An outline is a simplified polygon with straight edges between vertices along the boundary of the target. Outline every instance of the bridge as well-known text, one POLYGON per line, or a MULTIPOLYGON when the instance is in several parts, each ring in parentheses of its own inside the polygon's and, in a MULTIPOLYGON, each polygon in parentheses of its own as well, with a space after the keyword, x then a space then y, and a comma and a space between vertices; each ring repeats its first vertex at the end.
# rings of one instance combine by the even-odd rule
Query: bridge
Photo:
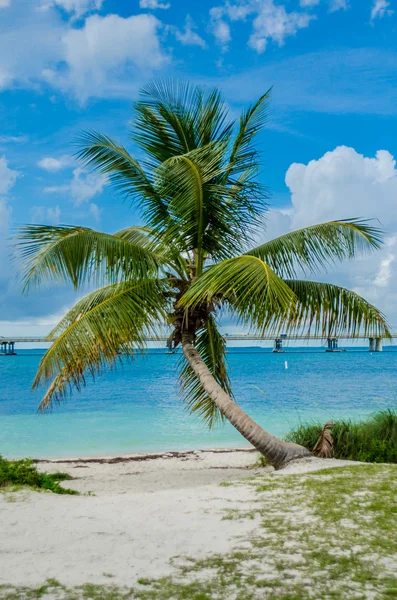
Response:
MULTIPOLYGON (((339 340, 368 340, 368 347, 370 352, 381 352, 383 348, 383 337, 370 337, 364 334, 341 334, 328 336, 319 334, 295 334, 289 335, 281 333, 275 334, 258 335, 252 334, 231 334, 225 333, 224 337, 226 341, 253 341, 257 342, 266 341, 273 341, 273 352, 279 353, 284 352, 283 343, 289 341, 322 341, 327 343, 326 352, 340 352, 339 345, 339 340)), ((0 336, 0 355, 16 356, 15 345, 18 343, 40 343, 53 342, 57 338, 51 339, 35 336, 10 336, 4 337, 0 336)), ((167 342, 169 336, 165 334, 157 336, 148 336, 145 340, 148 342, 167 342)), ((392 339, 397 339, 397 333, 392 333, 392 339)))

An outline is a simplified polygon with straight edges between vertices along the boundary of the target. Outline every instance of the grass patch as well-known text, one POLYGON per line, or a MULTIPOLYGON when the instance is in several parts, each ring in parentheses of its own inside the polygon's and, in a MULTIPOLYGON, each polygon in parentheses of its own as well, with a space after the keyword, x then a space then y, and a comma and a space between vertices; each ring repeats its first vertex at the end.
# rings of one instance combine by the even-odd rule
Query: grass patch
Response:
MULTIPOLYGON (((363 462, 382 463, 397 463, 397 411, 385 410, 375 414, 368 419, 358 423, 347 420, 336 421, 332 431, 334 442, 334 458, 345 459, 363 462)), ((324 424, 314 423, 312 424, 302 424, 288 434, 287 440, 301 445, 311 450, 315 446, 324 424)))
MULTIPOLYGON (((251 534, 242 538, 233 550, 224 554, 211 554, 199 560, 182 556, 171 561, 175 569, 174 576, 149 579, 141 576, 133 587, 88 584, 70 589, 52 580, 37 588, 0 586, 0 600, 31 600, 42 597, 60 600, 314 600, 383 600, 397 596, 397 465, 380 465, 370 464, 297 475, 277 476, 267 473, 253 477, 245 484, 253 487, 256 522, 251 534)), ((226 518, 238 518, 252 521, 252 512, 247 510, 246 502, 240 502, 232 512, 226 508, 224 514, 226 518)))
POLYGON ((0 455, 0 488, 13 488, 21 486, 27 486, 34 489, 48 490, 54 493, 61 494, 70 494, 77 495, 77 491, 65 488, 60 485, 61 481, 74 479, 66 473, 57 473, 51 474, 39 472, 34 464, 30 459, 14 460, 7 460, 0 455))

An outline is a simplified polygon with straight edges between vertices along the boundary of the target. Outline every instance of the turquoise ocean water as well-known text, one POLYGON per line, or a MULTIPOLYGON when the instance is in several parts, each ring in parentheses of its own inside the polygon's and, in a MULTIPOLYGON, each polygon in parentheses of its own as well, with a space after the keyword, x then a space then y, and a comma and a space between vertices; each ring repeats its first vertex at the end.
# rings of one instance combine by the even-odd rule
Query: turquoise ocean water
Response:
MULTIPOLYGON (((187 413, 181 400, 176 378, 178 355, 167 355, 164 350, 150 350, 146 357, 137 357, 133 363, 98 377, 95 382, 89 381, 85 389, 60 406, 55 406, 52 413, 43 415, 35 413, 43 391, 31 392, 30 387, 43 350, 20 350, 17 356, 0 356, 0 454, 10 457, 70 457, 153 451, 242 446, 246 443, 231 426, 227 425, 208 432, 196 416, 187 413)), ((235 395, 243 409, 273 434, 282 435, 299 422, 317 419, 323 421, 343 417, 359 419, 381 408, 397 408, 397 352, 390 348, 382 353, 371 353, 365 348, 334 354, 325 353, 323 348, 288 349, 285 354, 273 354, 269 349, 257 348, 229 349, 228 360, 235 395)))

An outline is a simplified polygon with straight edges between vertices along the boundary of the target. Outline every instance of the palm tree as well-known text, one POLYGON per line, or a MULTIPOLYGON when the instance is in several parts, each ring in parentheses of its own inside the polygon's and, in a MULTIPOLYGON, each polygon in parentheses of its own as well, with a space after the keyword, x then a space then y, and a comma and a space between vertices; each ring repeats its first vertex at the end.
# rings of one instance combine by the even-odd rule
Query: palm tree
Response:
POLYGON ((80 299, 48 335, 56 340, 41 361, 33 386, 51 382, 39 408, 45 410, 85 384, 87 372, 94 377, 106 367, 145 348, 145 337, 158 334, 160 324, 167 323, 172 331, 168 344, 173 348, 182 345, 183 355, 180 370, 181 385, 189 409, 199 414, 210 426, 225 418, 277 468, 310 453, 307 449, 281 441, 265 431, 240 408, 233 397, 225 361, 225 342, 217 326, 222 309, 259 333, 308 330, 330 335, 340 331, 387 337, 389 332, 383 316, 377 309, 352 291, 337 286, 297 278, 335 261, 354 257, 358 252, 379 248, 382 233, 368 222, 355 219, 329 222, 295 231, 252 248, 267 209, 266 191, 257 180, 260 158, 254 142, 266 123, 269 91, 243 113, 237 123, 231 118, 219 92, 172 81, 159 81, 145 88, 135 105, 131 137, 145 157, 140 162, 111 138, 92 131, 82 134, 78 155, 83 164, 102 174, 141 211, 143 226, 132 226, 110 235, 79 226, 26 226, 21 233, 22 256, 25 262, 24 287, 47 280, 71 281, 76 289, 87 283, 103 286, 80 299))

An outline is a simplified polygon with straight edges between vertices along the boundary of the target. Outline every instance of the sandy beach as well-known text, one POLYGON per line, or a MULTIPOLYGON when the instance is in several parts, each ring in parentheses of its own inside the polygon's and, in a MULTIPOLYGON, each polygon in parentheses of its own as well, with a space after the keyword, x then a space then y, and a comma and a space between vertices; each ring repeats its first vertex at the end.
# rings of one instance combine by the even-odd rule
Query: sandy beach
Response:
POLYGON ((255 467, 258 457, 255 451, 237 449, 151 455, 134 455, 116 458, 38 462, 40 470, 51 472, 60 471, 70 473, 75 479, 64 484, 82 493, 75 496, 27 491, 0 494, 1 533, 0 564, 0 584, 23 585, 39 585, 48 578, 55 578, 65 585, 75 586, 89 582, 98 584, 111 582, 120 585, 134 585, 138 578, 157 577, 173 573, 173 557, 201 558, 211 553, 228 552, 257 525, 255 520, 224 520, 225 511, 243 505, 248 511, 255 501, 253 487, 248 485, 221 486, 223 482, 240 481, 267 471, 278 477, 297 472, 302 473, 326 467, 347 465, 347 461, 325 461, 313 459, 298 463, 278 472, 255 467))

